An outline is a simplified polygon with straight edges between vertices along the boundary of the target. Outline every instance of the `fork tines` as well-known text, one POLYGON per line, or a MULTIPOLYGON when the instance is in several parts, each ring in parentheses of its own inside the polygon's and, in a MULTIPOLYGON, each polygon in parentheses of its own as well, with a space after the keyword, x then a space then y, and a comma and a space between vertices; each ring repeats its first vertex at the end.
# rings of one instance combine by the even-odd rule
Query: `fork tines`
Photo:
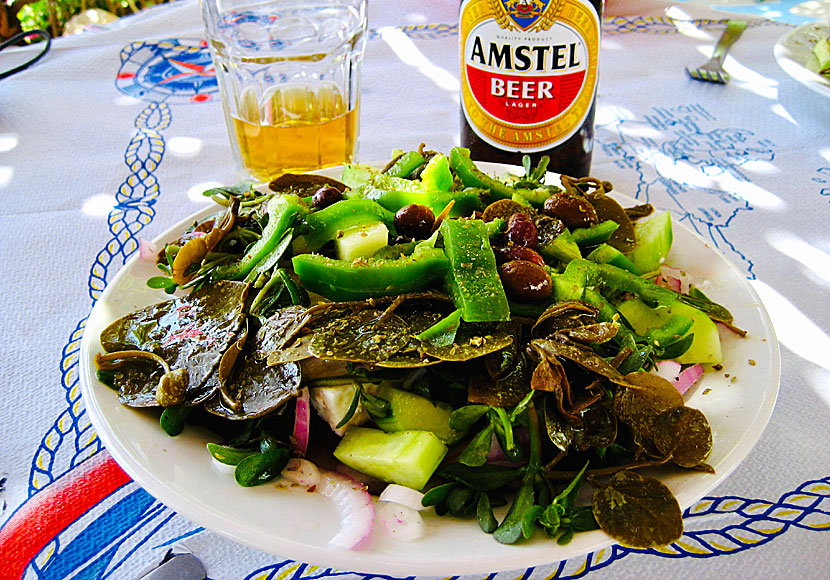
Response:
POLYGON ((707 69, 702 67, 693 69, 689 67, 686 67, 686 72, 693 78, 697 80, 725 84, 729 81, 729 76, 727 72, 707 69))

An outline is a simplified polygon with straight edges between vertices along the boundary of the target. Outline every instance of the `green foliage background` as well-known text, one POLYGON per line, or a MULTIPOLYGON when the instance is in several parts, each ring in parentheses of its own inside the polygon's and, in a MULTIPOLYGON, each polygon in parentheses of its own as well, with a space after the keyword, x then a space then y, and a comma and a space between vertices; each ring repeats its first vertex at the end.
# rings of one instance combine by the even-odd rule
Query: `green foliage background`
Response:
POLYGON ((66 23, 71 17, 89 9, 97 8, 106 11, 119 17, 127 16, 150 6, 163 3, 168 0, 0 0, 0 38, 6 38, 16 32, 37 29, 44 29, 54 36, 62 34, 66 23))

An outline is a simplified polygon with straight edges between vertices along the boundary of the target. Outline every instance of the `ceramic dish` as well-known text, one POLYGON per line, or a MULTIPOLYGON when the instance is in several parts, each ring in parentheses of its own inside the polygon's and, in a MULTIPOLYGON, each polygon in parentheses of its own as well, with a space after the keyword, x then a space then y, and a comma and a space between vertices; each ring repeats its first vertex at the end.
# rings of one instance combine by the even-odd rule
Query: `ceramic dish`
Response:
POLYGON ((774 47, 775 57, 779 65, 788 75, 817 93, 830 97, 830 77, 818 74, 819 64, 812 51, 816 41, 823 37, 830 35, 830 25, 826 22, 813 22, 801 26, 781 37, 774 47))
MULTIPOLYGON (((609 546, 613 541, 601 531, 577 534, 571 543, 561 547, 538 532, 530 542, 504 546, 480 531, 476 522, 426 514, 427 536, 413 542, 396 541, 376 532, 369 548, 353 551, 332 549, 326 544, 340 526, 331 504, 318 494, 266 485, 253 488, 239 488, 231 475, 216 468, 204 445, 211 435, 189 428, 177 438, 170 438, 159 428, 157 415, 120 405, 114 392, 96 380, 93 358, 101 349, 98 335, 105 326, 118 317, 140 307, 165 300, 168 296, 145 285, 147 278, 157 273, 153 265, 133 258, 108 285, 86 322, 81 352, 81 376, 84 400, 93 424, 106 447, 123 469, 150 493, 189 520, 242 543, 279 556, 347 571, 402 575, 429 575, 484 574, 500 571, 522 569, 571 558, 609 546)), ((758 297, 741 272, 704 240, 681 225, 675 224, 674 246, 670 260, 706 282, 706 294, 732 311, 736 324, 749 332, 743 340, 728 331, 722 335, 725 358, 723 370, 710 372, 686 395, 688 405, 704 411, 713 429, 714 448, 708 462, 716 469, 716 475, 670 469, 660 475, 685 509, 718 485, 751 451, 766 425, 777 397, 780 369, 779 351, 770 320, 758 297)), ((179 223, 158 239, 159 245, 174 238, 195 219, 216 211, 208 209, 179 223)), ((505 166, 478 163, 479 167, 489 172, 505 171, 505 166)))

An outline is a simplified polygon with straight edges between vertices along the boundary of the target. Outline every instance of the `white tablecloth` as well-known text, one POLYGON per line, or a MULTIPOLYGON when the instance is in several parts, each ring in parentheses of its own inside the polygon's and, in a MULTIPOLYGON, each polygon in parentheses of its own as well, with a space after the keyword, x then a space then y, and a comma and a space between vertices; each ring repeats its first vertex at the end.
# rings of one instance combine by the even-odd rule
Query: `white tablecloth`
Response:
MULTIPOLYGON (((227 580, 301 577, 310 571, 288 560, 252 550, 192 524, 156 501, 110 466, 85 412, 79 384, 78 346, 89 309, 141 237, 150 239, 207 203, 199 194, 207 184, 233 184, 235 176, 217 94, 204 89, 198 66, 181 70, 190 92, 141 85, 160 47, 176 46, 205 51, 197 2, 180 0, 124 20, 102 31, 56 40, 49 55, 30 69, 0 82, 0 212, 3 326, 0 421, 0 552, 0 579, 105 578, 132 580, 144 566, 159 561, 172 542, 183 542, 208 565, 209 578, 227 580)), ((614 182, 618 191, 669 210, 715 245, 744 273, 764 300, 781 342, 783 367, 780 396, 768 427, 750 456, 709 497, 724 508, 686 521, 686 530, 708 530, 711 541, 668 553, 618 548, 500 577, 567 578, 827 578, 830 564, 830 313, 827 302, 830 281, 830 101, 787 76, 773 59, 773 44, 793 27, 764 20, 753 21, 726 61, 733 80, 726 86, 689 80, 682 66, 703 62, 723 27, 722 14, 699 17, 679 28, 662 16, 662 8, 643 16, 606 17, 603 28, 593 175, 614 182)), ((371 2, 369 39, 363 77, 360 160, 385 161, 394 149, 426 146, 447 152, 458 140, 457 2, 407 2, 371 2)), ((317 576, 363 577, 317 569, 317 576)), ((16 56, 2 53, 0 69, 16 56)))

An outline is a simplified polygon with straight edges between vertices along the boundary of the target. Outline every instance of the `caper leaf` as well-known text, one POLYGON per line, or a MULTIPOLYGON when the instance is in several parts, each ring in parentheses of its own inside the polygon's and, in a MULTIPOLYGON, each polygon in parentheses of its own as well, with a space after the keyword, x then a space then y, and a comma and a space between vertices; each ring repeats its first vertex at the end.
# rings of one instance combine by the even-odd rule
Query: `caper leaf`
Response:
POLYGON ((656 479, 644 476, 632 471, 627 470, 616 473, 610 480, 607 486, 602 487, 595 492, 592 502, 593 515, 602 530, 623 545, 636 548, 651 548, 669 544, 679 539, 683 532, 682 512, 678 503, 668 488, 656 479))
POLYGON ((667 411, 655 419, 653 439, 658 450, 665 455, 671 455, 672 461, 683 467, 695 467, 703 463, 708 456, 712 448, 712 433, 708 421, 703 413, 696 409, 688 407, 681 407, 667 411))

